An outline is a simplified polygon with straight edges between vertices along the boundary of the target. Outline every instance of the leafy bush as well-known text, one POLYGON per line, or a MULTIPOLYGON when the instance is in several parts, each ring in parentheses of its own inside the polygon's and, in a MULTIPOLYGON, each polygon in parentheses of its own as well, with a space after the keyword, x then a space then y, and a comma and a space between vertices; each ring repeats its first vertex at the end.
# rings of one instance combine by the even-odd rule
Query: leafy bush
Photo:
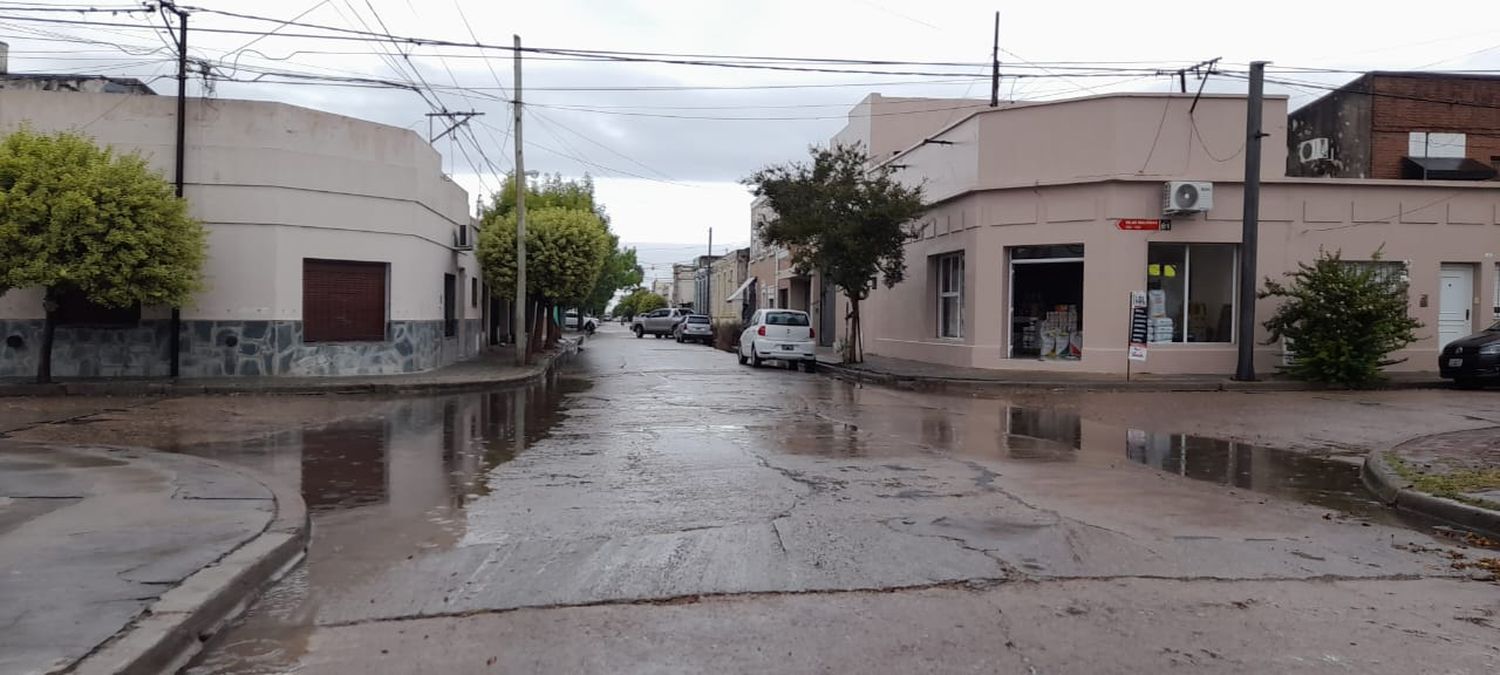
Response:
MULTIPOLYGON (((1299 263, 1298 270, 1286 273, 1287 284, 1267 279, 1259 297, 1283 299, 1273 316, 1263 324, 1272 333, 1268 343, 1285 338, 1293 346, 1289 365, 1283 369, 1297 379, 1358 388, 1370 387, 1382 380, 1381 368, 1403 361, 1387 359, 1387 355, 1414 342, 1421 323, 1408 316, 1408 283, 1398 275, 1383 274, 1377 265, 1343 262, 1339 252, 1322 252, 1314 264, 1299 263)), ((1371 257, 1379 262, 1379 250, 1371 257)))

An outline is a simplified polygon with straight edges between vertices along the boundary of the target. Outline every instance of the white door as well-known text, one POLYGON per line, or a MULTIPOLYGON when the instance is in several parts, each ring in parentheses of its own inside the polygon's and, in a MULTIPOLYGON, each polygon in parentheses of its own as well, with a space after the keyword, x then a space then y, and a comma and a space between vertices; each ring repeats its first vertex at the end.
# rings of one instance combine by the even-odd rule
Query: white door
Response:
POLYGON ((1473 300, 1473 266, 1464 264, 1443 264, 1440 269, 1439 320, 1439 350, 1452 341, 1473 333, 1471 315, 1473 300))

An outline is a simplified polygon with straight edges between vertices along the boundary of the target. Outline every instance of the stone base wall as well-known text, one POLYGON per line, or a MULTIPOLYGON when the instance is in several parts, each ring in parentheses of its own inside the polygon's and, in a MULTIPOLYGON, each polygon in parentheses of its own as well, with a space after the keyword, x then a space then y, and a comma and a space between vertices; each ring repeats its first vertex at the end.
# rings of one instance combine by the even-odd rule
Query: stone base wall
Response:
MULTIPOLYGON (((58 326, 55 331, 52 358, 52 372, 55 377, 166 377, 170 372, 169 347, 170 322, 166 320, 145 320, 135 326, 119 328, 79 326, 58 326)), ((44 320, 0 319, 0 377, 34 377, 38 366, 44 320)))
MULTIPOLYGON (((443 337, 443 321, 389 321, 389 340, 378 342, 346 342, 304 343, 301 321, 182 321, 180 370, 183 377, 269 376, 345 376, 411 373, 434 369, 476 355, 481 320, 462 320, 456 337, 443 337)), ((170 371, 169 320, 152 320, 131 328, 91 328, 67 326, 57 328, 53 353, 53 374, 58 377, 167 377, 170 371)), ((0 377, 29 377, 35 375, 43 320, 0 320, 0 377)))

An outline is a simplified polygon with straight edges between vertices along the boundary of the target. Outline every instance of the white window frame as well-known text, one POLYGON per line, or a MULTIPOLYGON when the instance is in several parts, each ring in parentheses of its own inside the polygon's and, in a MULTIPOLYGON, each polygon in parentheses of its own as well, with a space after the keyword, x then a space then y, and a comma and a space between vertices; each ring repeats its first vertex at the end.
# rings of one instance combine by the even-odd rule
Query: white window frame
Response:
POLYGON ((964 290, 965 260, 963 251, 957 251, 934 256, 937 268, 936 301, 936 334, 940 339, 959 340, 963 338, 964 332, 963 312, 964 308, 964 290), (944 314, 946 307, 945 302, 950 299, 954 301, 953 311, 957 312, 957 319, 954 323, 956 328, 956 334, 948 335, 944 333, 947 325, 944 314), (952 286, 946 285, 949 280, 954 281, 952 286))

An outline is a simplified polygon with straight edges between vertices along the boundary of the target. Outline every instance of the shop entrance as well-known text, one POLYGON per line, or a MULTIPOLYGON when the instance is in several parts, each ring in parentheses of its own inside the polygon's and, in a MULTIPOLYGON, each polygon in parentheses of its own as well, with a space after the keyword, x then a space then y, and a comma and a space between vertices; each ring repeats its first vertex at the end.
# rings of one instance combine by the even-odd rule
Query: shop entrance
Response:
POLYGON ((1079 244, 1015 247, 1009 249, 1010 267, 1010 333, 1007 352, 1010 358, 1052 360, 1077 360, 1081 358, 1083 347, 1083 289, 1084 279, 1083 246, 1079 244))

